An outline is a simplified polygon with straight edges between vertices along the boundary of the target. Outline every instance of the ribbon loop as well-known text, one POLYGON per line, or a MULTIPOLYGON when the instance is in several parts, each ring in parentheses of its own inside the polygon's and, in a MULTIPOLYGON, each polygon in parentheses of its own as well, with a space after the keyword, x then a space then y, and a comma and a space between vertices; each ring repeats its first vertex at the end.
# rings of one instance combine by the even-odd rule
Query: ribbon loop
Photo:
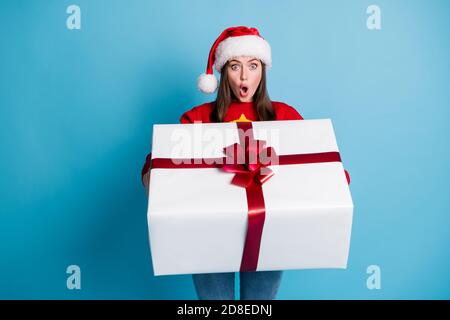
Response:
POLYGON ((244 141, 244 145, 237 143, 228 146, 223 149, 225 156, 225 163, 221 168, 226 172, 236 173, 231 182, 231 183, 238 186, 246 188, 252 184, 256 184, 261 185, 268 181, 274 174, 272 170, 268 167, 271 163, 270 159, 276 156, 275 150, 271 147, 266 147, 266 141, 253 139, 252 137, 245 137, 244 141), (263 169, 266 174, 261 174, 263 169))

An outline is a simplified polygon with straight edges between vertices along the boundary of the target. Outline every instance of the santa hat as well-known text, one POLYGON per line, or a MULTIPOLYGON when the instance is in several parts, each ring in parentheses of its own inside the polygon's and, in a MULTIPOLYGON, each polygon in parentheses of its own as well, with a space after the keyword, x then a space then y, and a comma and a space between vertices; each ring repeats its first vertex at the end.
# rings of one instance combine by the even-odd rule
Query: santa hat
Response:
POLYGON ((198 88, 205 93, 212 93, 217 89, 218 81, 213 72, 213 66, 219 73, 228 60, 240 56, 250 56, 259 59, 265 64, 267 68, 271 68, 271 49, 269 43, 263 39, 256 28, 251 28, 243 26, 226 28, 216 40, 211 48, 209 55, 206 72, 198 77, 198 88))

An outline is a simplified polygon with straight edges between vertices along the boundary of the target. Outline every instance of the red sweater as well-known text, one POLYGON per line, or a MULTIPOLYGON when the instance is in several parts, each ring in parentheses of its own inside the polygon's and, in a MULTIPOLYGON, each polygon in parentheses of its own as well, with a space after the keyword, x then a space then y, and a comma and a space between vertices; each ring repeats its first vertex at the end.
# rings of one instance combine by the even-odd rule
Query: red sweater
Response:
MULTIPOLYGON (((229 107, 226 115, 223 122, 234 122, 257 121, 257 115, 252 102, 233 102, 229 107)), ((210 123, 210 115, 213 109, 213 102, 209 102, 195 107, 181 115, 180 121, 182 124, 191 123, 198 121, 205 123, 210 123)), ((296 110, 296 109, 284 103, 272 101, 272 105, 276 116, 276 120, 303 120, 303 118, 296 110)), ((147 173, 150 167, 151 153, 146 156, 146 161, 141 173, 143 179, 144 175, 147 173)), ((348 184, 350 184, 350 177, 346 169, 345 172, 348 184)))

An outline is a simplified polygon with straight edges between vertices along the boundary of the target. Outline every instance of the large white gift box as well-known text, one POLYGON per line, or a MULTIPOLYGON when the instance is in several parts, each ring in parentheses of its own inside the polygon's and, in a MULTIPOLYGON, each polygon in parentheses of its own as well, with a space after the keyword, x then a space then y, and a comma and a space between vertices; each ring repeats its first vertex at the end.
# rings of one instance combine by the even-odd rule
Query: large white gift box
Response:
POLYGON ((259 186, 264 208, 264 222, 256 251, 257 259, 254 270, 258 271, 321 268, 346 268, 350 243, 353 209, 353 205, 342 162, 335 160, 339 153, 331 119, 314 120, 262 121, 247 123, 206 123, 153 125, 152 166, 150 177, 148 211, 148 220, 151 252, 154 274, 163 275, 247 271, 241 268, 248 231, 250 227, 248 198, 253 196, 246 188, 230 183, 236 174, 218 167, 201 165, 209 159, 224 158, 224 148, 237 143, 242 145, 238 126, 250 126, 254 140, 265 140, 267 147, 272 147, 279 159, 279 164, 274 162, 265 168, 272 171, 270 178, 259 186), (318 154, 319 160, 303 163, 282 163, 291 155, 311 157, 318 154), (322 161, 320 157, 328 158, 332 154, 332 159, 322 161))

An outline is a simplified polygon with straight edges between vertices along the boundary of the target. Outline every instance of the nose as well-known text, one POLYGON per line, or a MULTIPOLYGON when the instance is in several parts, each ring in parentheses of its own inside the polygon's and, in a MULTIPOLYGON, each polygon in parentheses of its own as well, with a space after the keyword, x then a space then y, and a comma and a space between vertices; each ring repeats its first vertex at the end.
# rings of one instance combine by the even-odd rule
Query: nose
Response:
POLYGON ((247 71, 245 67, 244 66, 241 70, 241 80, 246 80, 247 78, 247 71))

